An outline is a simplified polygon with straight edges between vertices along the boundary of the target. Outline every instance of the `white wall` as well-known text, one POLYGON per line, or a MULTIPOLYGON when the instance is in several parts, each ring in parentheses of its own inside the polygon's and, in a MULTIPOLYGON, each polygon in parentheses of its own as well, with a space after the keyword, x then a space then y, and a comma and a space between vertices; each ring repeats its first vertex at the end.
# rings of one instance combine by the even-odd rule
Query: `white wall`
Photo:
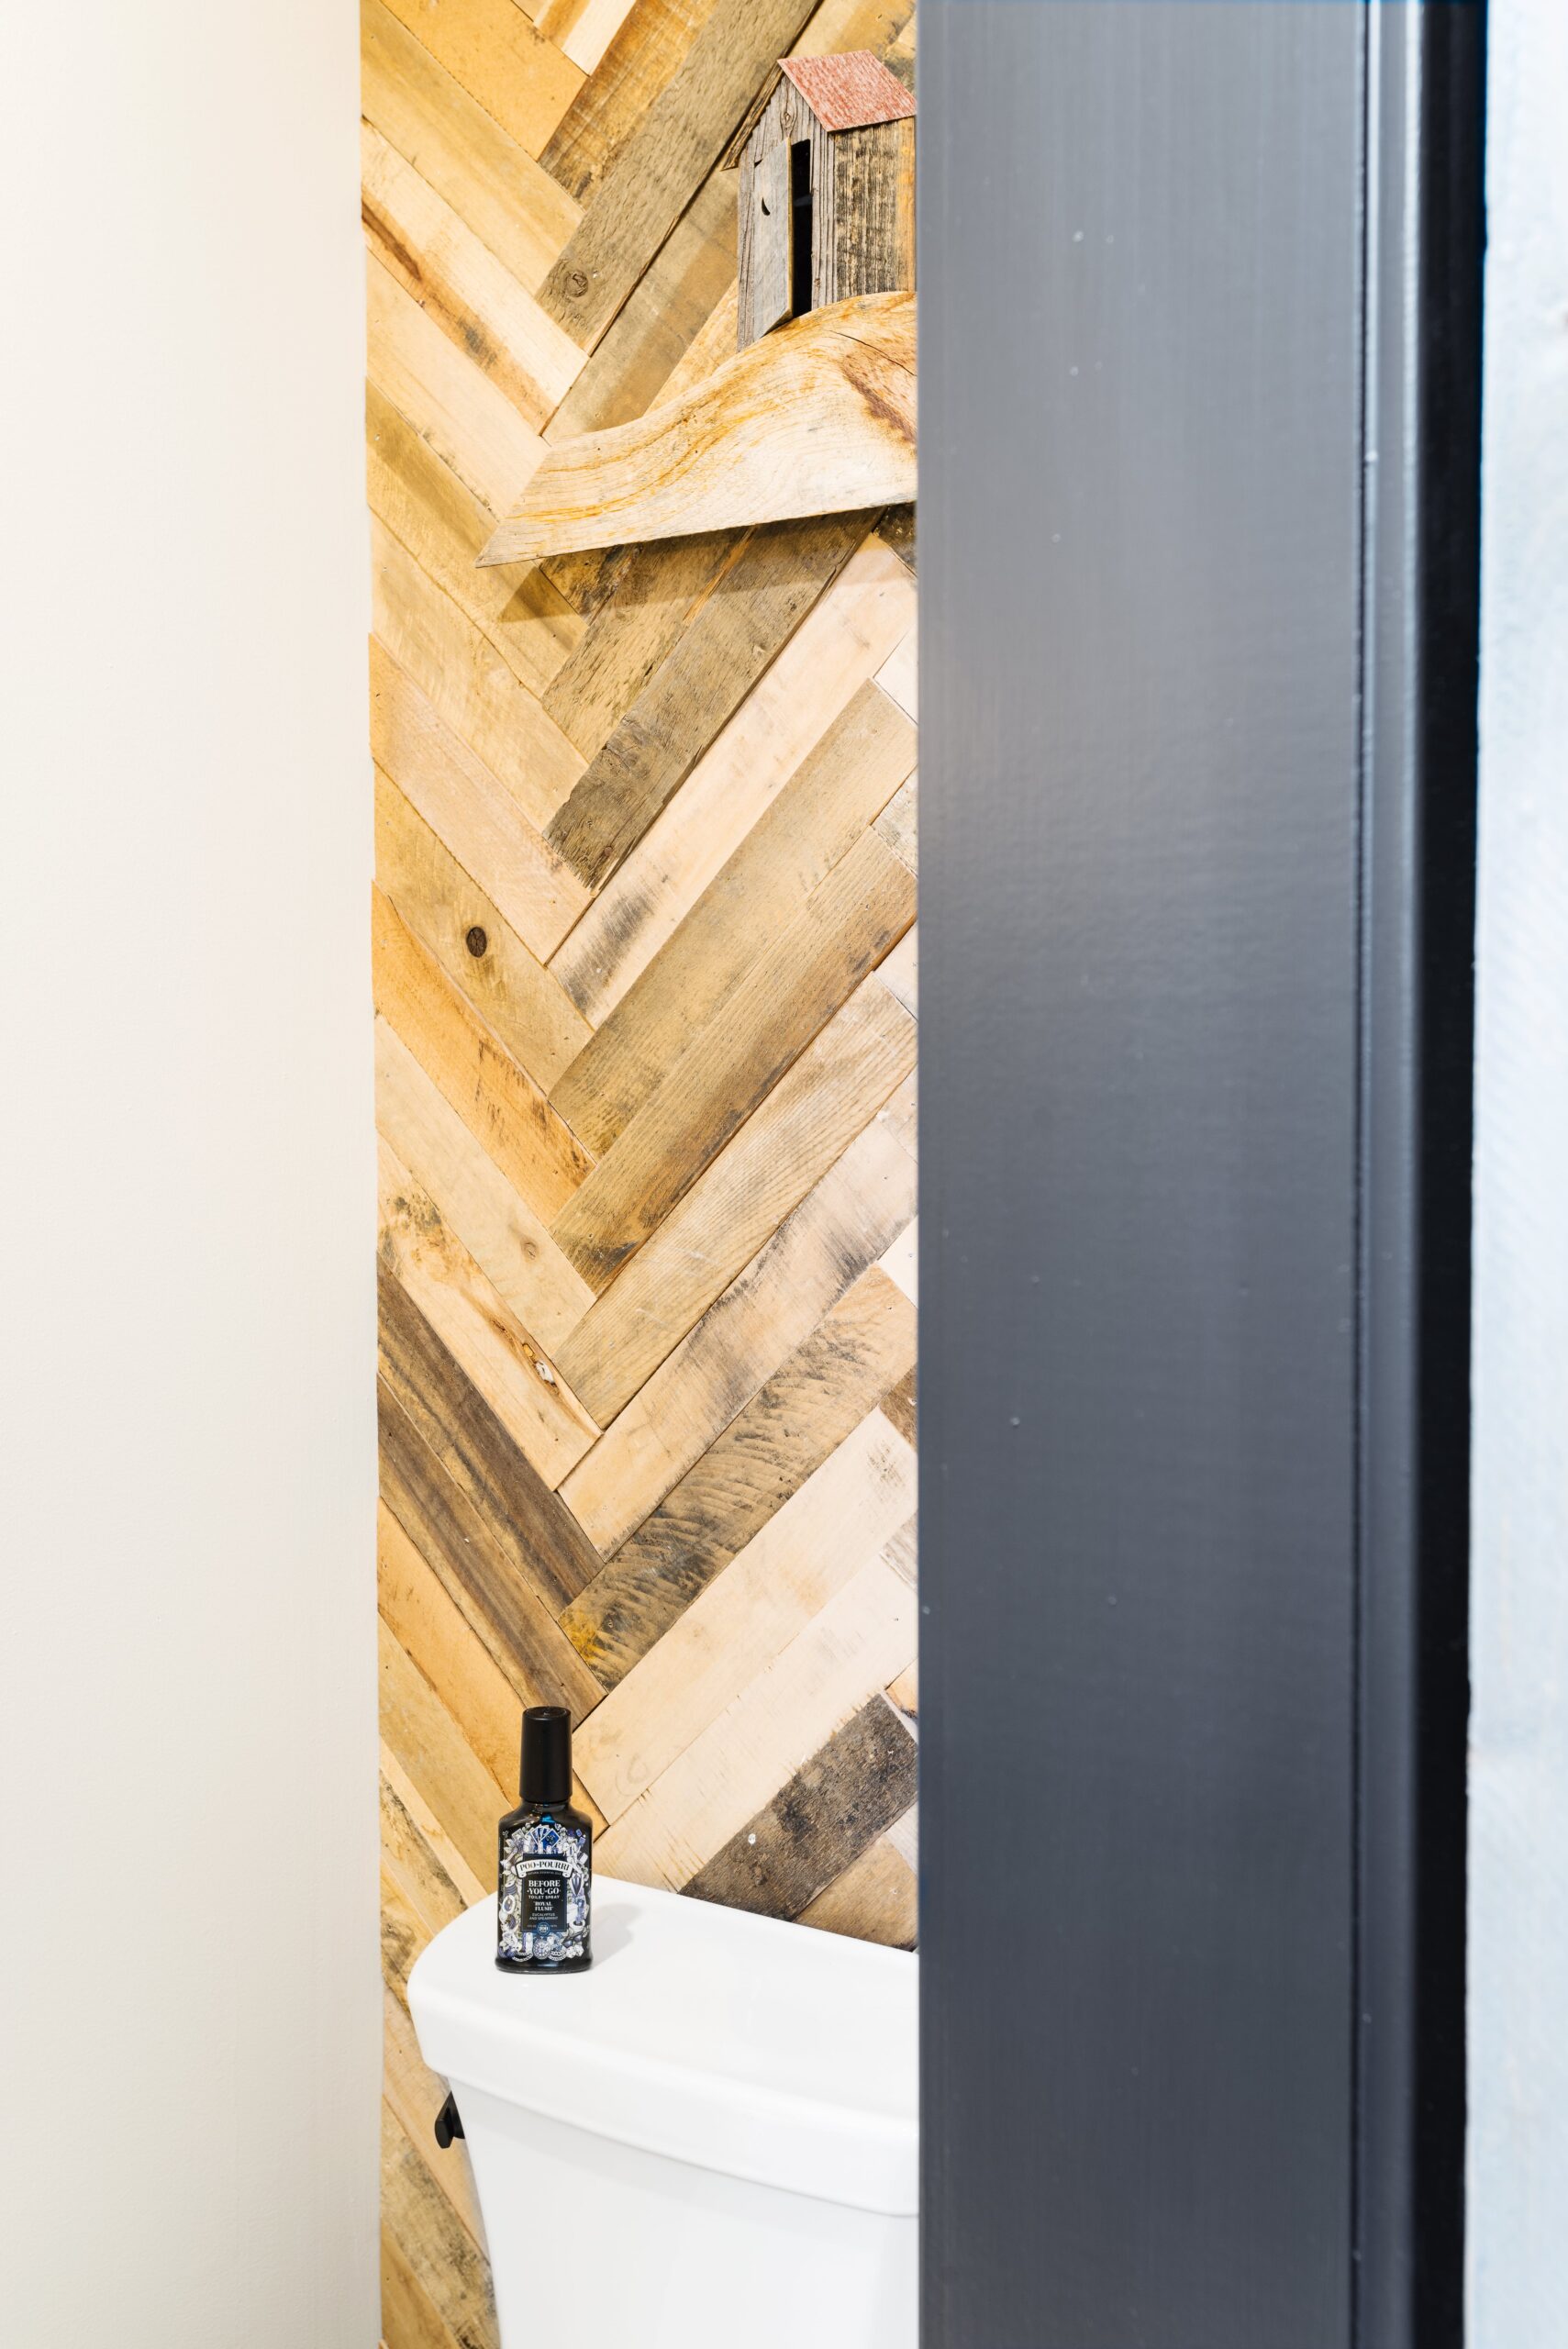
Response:
POLYGON ((370 1026, 366 897, 371 850, 362 650, 368 618, 358 422, 362 305, 356 184, 357 34, 351 0, 77 0, 7 12, 0 83, 0 216, 5 227, 0 645, 0 996, 4 1008, 3 1517, 0 2234, 0 2337, 22 2349, 373 2349, 376 2097, 370 1026))
POLYGON ((1470 2349, 1540 2349, 1568 2339, 1568 12, 1562 0, 1492 0, 1490 25, 1477 1118, 1471 1905, 1470 2349))

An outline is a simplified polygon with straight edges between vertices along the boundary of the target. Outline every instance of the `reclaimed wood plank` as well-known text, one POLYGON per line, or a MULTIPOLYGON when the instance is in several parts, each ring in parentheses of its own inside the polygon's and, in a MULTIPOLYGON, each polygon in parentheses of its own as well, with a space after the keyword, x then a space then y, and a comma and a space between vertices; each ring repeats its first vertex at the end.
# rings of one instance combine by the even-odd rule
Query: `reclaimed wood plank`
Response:
POLYGON ((583 353, 535 297, 526 291, 451 207, 369 123, 361 124, 361 214, 375 253, 391 273, 512 401, 530 424, 542 429, 583 364, 583 353))
POLYGON ((424 1556, 384 1501, 377 1502, 378 1609, 389 1631, 464 1731, 465 1737, 496 1785, 503 1809, 510 1803, 517 1775, 519 1708, 516 1692, 424 1556))
POLYGON ((561 1616, 562 1624, 605 1687, 613 1687, 890 1391, 895 1391, 915 1360, 915 1317, 902 1293, 874 1267, 851 1287, 561 1616))
POLYGON ((914 1063, 917 1039, 913 1024, 873 978, 858 989, 616 1279, 562 1348, 559 1366, 602 1427, 610 1421, 866 1126, 914 1063))
POLYGON ((490 1407, 491 1410, 547 1486, 553 1488, 592 1445, 599 1431, 553 1365, 440 1219, 439 1211, 384 1141, 378 1146, 379 1262, 397 1281, 490 1407))
POLYGON ((448 979, 439 963, 413 936, 388 900, 373 886, 372 926, 374 1006, 388 1020, 530 1209, 548 1221, 559 1214, 590 1169, 591 1162, 545 1098, 448 979))
POLYGON ((676 643, 740 549, 736 533, 720 532, 633 547, 618 567, 614 592, 598 603, 570 657, 561 666, 543 696, 546 711, 586 760, 594 758, 676 643))
POLYGON ((370 377, 396 409, 492 516, 507 511, 544 455, 547 444, 467 352, 458 346, 374 253, 366 251, 368 357, 370 377))
MULTIPOLYGON (((561 1703, 580 1719, 597 1701, 598 1687, 558 1627, 533 1583, 502 1550, 485 1520, 447 1475, 384 1380, 378 1386, 383 1492, 387 1505, 428 1563, 523 1704, 561 1703)), ((405 1765, 428 1792, 430 1781, 417 1753, 413 1759, 389 1736, 405 1765)), ((494 1884, 494 1834, 496 1813, 489 1810, 488 1879, 494 1884)), ((458 1839, 472 1865, 478 1865, 466 1842, 458 1839)))
POLYGON ((915 735, 908 722, 870 682, 856 693, 772 801, 673 935, 592 1036, 551 1094, 552 1102, 591 1152, 602 1155, 657 1086, 696 1030, 726 1003, 777 930, 786 926, 883 809, 915 763, 915 735))
POLYGON ((586 74, 592 75, 630 10, 632 0, 549 0, 535 15, 536 28, 543 37, 553 41, 586 74))
MULTIPOLYGON (((728 359, 691 390, 625 422, 553 443, 484 550, 482 563, 511 563, 600 545, 856 510, 872 511, 912 497, 916 483, 915 296, 884 292, 831 305, 776 327, 728 359)), ((785 202, 762 168, 758 204, 785 202)))
POLYGON ((389 2107, 383 2103, 384 2138, 382 2196, 384 2225, 401 2252, 418 2286, 459 2349, 498 2349, 487 2261, 436 2186, 389 2107))
POLYGON ((544 832, 583 774, 584 762, 505 660, 379 519, 372 519, 373 628, 392 659, 418 687, 447 728, 506 786, 535 832, 544 832))
POLYGON ((914 1650, 917 1616, 915 1594, 881 1558, 873 1558, 844 1583, 789 1642, 606 1830, 595 1855, 606 1874, 683 1887, 769 1798, 779 1785, 845 1721, 914 1650))
POLYGON ((719 0, 638 0, 615 31, 602 56, 540 151, 540 163, 576 201, 586 201, 609 162, 677 72, 703 25, 713 13, 719 0))
POLYGON ((917 1373, 912 1362, 907 1373, 883 1400, 883 1407, 892 1422, 911 1444, 917 1442, 917 1373))
POLYGON ((857 515, 777 524, 752 532, 626 717, 575 783, 545 829, 550 842, 591 889, 598 889, 632 850, 866 535, 867 517, 857 515))
POLYGON ((495 649, 521 684, 534 696, 542 696, 584 634, 583 623, 538 565, 484 570, 476 567, 476 556, 488 533, 488 512, 373 383, 367 386, 367 491, 372 510, 441 591, 495 649))
MULTIPOLYGON (((378 1621, 381 1736, 416 1784, 477 1881, 488 1890, 495 1884, 495 1787, 488 1773, 473 1753, 456 1720, 423 1678, 385 1625, 378 1621)), ((428 1932, 437 1931, 449 1918, 422 1919, 428 1932)), ((457 1896, 452 1914, 464 1904, 457 1896)))
POLYGON ((869 1699, 690 1880, 684 1889, 694 1897, 778 1918, 795 1919, 844 1873, 917 1798, 917 1740, 880 1693, 869 1699))
POLYGON ((562 1497, 602 1554, 617 1549, 740 1412, 840 1296, 871 1265, 915 1213, 915 1168, 890 1125, 875 1119, 617 1418, 562 1486, 562 1497))
POLYGON ((380 1374, 392 1397, 454 1486, 484 1520, 491 1541, 552 1616, 577 1596, 599 1570, 599 1555, 549 1486, 415 1299, 384 1266, 379 1275, 380 1374))
POLYGON ((483 2244, 483 2228, 466 2151, 461 2143, 443 2153, 436 2144, 432 2126, 447 2093, 447 2083, 425 2066, 412 2022, 395 1995, 384 1987, 383 2093, 406 2136, 424 2161, 428 2174, 476 2244, 483 2244))
POLYGON ((377 638, 370 641, 372 755, 462 866, 484 888, 538 960, 548 962, 589 902, 586 890, 523 816, 513 794, 449 725, 377 638))
POLYGON ((800 1914, 800 1924, 897 1948, 914 1948, 917 1931, 917 1887, 915 1873, 885 1836, 872 1843, 834 1883, 827 1887, 800 1914))
POLYGON ((600 1025, 678 927, 775 796, 910 623, 915 590, 903 566, 874 533, 862 544, 697 763, 683 786, 584 914, 551 963, 591 1025, 600 1025))
POLYGON ((594 1303, 593 1293, 555 1245, 545 1224, 530 1210, 384 1019, 375 1020, 376 1118, 378 1131, 495 1288, 513 1315, 550 1356, 594 1303))
POLYGON ((381 2296, 382 2349, 481 2349, 481 2343, 459 2344, 429 2300, 390 2228, 384 2224, 381 2231, 381 2296))
POLYGON ((912 774, 877 820, 876 829, 913 872, 917 872, 917 774, 912 774))
MULTIPOLYGON (((547 429, 545 439, 551 445, 629 421, 673 395, 669 380, 735 285, 737 239, 733 182, 728 173, 715 171, 702 186, 578 375, 547 429)), ((508 511, 526 484, 521 476, 502 511, 508 511)))
POLYGON ((361 107, 366 119, 415 168, 525 288, 534 288, 547 273, 581 220, 581 208, 558 183, 436 59, 382 0, 361 0, 361 107))
POLYGON ((719 158, 757 85, 791 43, 811 13, 808 0, 718 0, 679 67, 622 142, 600 179, 580 225, 539 288, 540 304, 586 351, 599 340, 719 158))
POLYGON ((540 38, 525 11, 511 0, 442 0, 434 7, 426 0, 389 0, 394 14, 442 66, 528 155, 539 157, 582 90, 585 76, 552 42, 540 38))
POLYGON ((591 1286, 600 1290, 651 1234, 915 918, 915 886, 906 868, 873 833, 866 832, 810 895, 797 917, 756 962, 719 1012, 696 1035, 550 1225, 558 1243, 591 1286))
POLYGON ((541 1091, 562 1077, 591 1041, 593 1033, 555 977, 535 958, 484 891, 456 860, 388 776, 377 770, 375 795, 375 882, 404 921, 541 1091))
MULTIPOLYGON (((873 1411, 762 1528, 653 1647, 636 1663, 584 1723, 575 1743, 575 1764, 607 1820, 613 1825, 887 1542, 917 1505, 914 1454, 879 1413, 873 1411)), ((908 1656, 906 1649, 876 1684, 878 1690, 908 1656)))

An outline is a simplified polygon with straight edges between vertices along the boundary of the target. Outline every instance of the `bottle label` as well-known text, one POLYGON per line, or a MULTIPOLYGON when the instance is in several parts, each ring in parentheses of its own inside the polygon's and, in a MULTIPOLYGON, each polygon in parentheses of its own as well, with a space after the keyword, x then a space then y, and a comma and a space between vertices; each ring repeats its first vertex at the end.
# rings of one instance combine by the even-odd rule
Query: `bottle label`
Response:
POLYGON ((533 1932, 542 1930, 563 1931, 567 1924, 568 1877, 558 1859, 551 1857, 523 1858, 517 1865, 521 1898, 521 1920, 524 1932, 533 1932))

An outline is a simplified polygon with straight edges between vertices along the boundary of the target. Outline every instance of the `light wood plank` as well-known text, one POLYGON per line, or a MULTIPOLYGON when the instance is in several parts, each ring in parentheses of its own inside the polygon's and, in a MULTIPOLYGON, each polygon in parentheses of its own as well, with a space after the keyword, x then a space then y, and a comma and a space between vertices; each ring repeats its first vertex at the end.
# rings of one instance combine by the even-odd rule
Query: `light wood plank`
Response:
POLYGON ((450 1713, 462 1723, 466 1739, 495 1784, 503 1810, 510 1801, 517 1773, 519 1709, 515 1691, 417 1548, 383 1500, 377 1513, 378 1606, 382 1619, 450 1713))
POLYGON ((768 807, 675 933, 611 1012, 551 1094, 552 1102, 589 1149, 601 1155, 651 1095, 697 1030, 725 1004, 778 930, 785 927, 886 804, 915 759, 914 730, 874 685, 867 684, 854 696, 768 807))
POLYGON ((462 2349, 498 2349, 487 2262, 446 2198, 435 2187, 390 2107, 384 2103, 382 2198, 384 2224, 444 2328, 462 2349))
POLYGON ((546 443, 465 351, 457 346, 372 250, 366 254, 369 372, 374 384, 491 515, 501 515, 516 498, 545 453, 546 443))
POLYGON ((525 10, 507 0, 391 0, 393 12, 445 69, 529 156, 539 156, 583 87, 584 72, 551 42, 539 37, 525 10))
POLYGON ((544 696, 545 709, 586 759, 594 757, 678 641, 683 631, 738 552, 733 533, 717 533, 628 549, 613 593, 600 602, 570 658, 562 665, 544 696))
MULTIPOLYGON (((693 389, 628 422, 553 444, 480 556, 484 563, 511 563, 584 548, 902 503, 915 495, 915 295, 888 293, 856 296, 779 326, 725 362, 693 389)), ((913 699, 913 653, 884 673, 890 691, 906 705, 913 699)), ((760 298, 784 300, 786 295, 771 287, 760 298)))
POLYGON ((536 429, 543 427, 581 368, 583 354, 570 338, 425 179, 368 123, 361 125, 362 212, 373 250, 388 270, 476 362, 536 429))
POLYGON ((877 821, 877 830, 914 873, 917 871, 917 776, 913 772, 877 821))
POLYGON ((377 1126, 380 1132, 518 1320, 551 1356, 594 1303, 593 1293, 556 1246, 541 1219, 535 1217, 384 1019, 375 1021, 377 1126))
POLYGON ((484 889, 537 959, 547 963, 588 902, 586 890, 524 818, 512 793, 441 718, 425 695, 373 637, 371 645, 371 730, 373 755, 461 864, 484 889))
POLYGON ((878 673, 878 683, 913 721, 918 714, 917 677, 917 639, 912 629, 895 650, 878 673))
POLYGON ((600 1025, 664 945, 773 799, 908 626, 915 607, 915 585, 898 558, 874 534, 859 549, 697 763, 684 785, 584 916, 551 963, 591 1025, 600 1025))
POLYGON ((377 885, 405 921, 512 1055, 544 1090, 564 1074, 592 1039, 592 1032, 557 980, 530 952, 485 893, 462 867, 390 779, 378 770, 375 795, 375 862, 377 885))
POLYGON ((562 50, 585 74, 591 75, 601 61, 609 44, 629 13, 633 0, 550 0, 536 17, 536 25, 541 35, 555 41, 562 50))
POLYGON ((476 570, 475 558, 488 529, 487 511, 373 384, 367 386, 367 485, 372 510, 434 582, 503 658, 521 684, 536 696, 542 695, 584 634, 584 624, 538 566, 495 571, 476 570))
POLYGON ((548 1102, 463 999, 379 890, 373 888, 372 937, 375 1004, 534 1214, 550 1220, 559 1214, 584 1178, 591 1163, 548 1102))
MULTIPOLYGON (((907 869, 874 834, 867 832, 823 880, 780 938, 764 952, 717 1014, 698 1033, 552 1223, 553 1236, 590 1285, 601 1289, 651 1233, 915 918, 915 887, 907 869)), ((890 1077, 887 1091, 907 1072, 908 1063, 890 1077)))
POLYGON ((609 162, 576 231, 540 287, 540 303, 587 350, 598 340, 716 163, 759 83, 803 27, 811 12, 807 0, 720 0, 673 76, 630 130, 609 162))
POLYGON ((882 982, 913 1018, 918 1017, 918 961, 917 925, 913 925, 878 966, 882 982))
POLYGON ((885 1836, 873 1842, 835 1882, 825 1888, 799 1916, 802 1925, 901 1949, 914 1947, 917 1927, 917 1887, 915 1873, 885 1836))
POLYGON ((649 685, 578 780, 546 830, 550 843, 591 887, 598 888, 629 852, 864 539, 868 518, 860 515, 778 523, 751 531, 649 685))
POLYGON ((902 1578, 878 1557, 859 1569, 773 1660, 606 1831, 595 1856, 606 1872, 638 1881, 683 1887, 773 1794, 910 1656, 917 1636, 917 1603, 902 1578))
MULTIPOLYGON (((574 1753, 578 1770, 612 1826, 901 1526, 916 1507, 916 1457, 880 1413, 873 1410, 763 1527, 608 1695, 582 1728, 574 1753)), ((897 1655, 877 1689, 908 1657, 897 1655)))
POLYGON ((575 199, 585 200, 608 163, 677 72, 703 23, 712 15, 718 0, 638 0, 612 36, 602 56, 540 152, 541 163, 575 199))
POLYGON ((594 1443, 598 1430, 543 1352, 509 1310, 467 1251, 443 1223, 434 1204, 383 1141, 377 1151, 381 1260, 473 1383, 524 1456, 551 1490, 594 1443))
POLYGON ((561 1349, 560 1366, 601 1427, 621 1409, 781 1223, 838 1160, 914 1064, 917 1034, 907 1017, 873 979, 850 999, 608 1288, 561 1349))
POLYGON ((378 518, 371 526, 373 631, 395 662, 416 685, 445 724, 507 788, 535 832, 544 832, 583 774, 584 762, 501 655, 378 518))
POLYGON ((916 1317, 902 1293, 875 1268, 863 1275, 565 1610, 561 1622, 604 1686, 610 1688, 659 1641, 686 1609, 877 1405, 914 1363, 916 1317))
POLYGON ((536 287, 575 230, 582 209, 551 175, 473 98, 381 0, 361 0, 361 108, 367 119, 442 197, 524 287, 536 287))
POLYGON ((488 1890, 495 1887, 495 1786, 452 1717, 384 1623, 379 1628, 381 1736, 421 1791, 425 1799, 479 1883, 488 1890))
POLYGON ((384 1989, 384 2096, 406 2136, 424 2161, 428 2175, 476 2244, 483 2245, 483 2228, 466 2148, 462 2140, 443 2152, 435 2143, 432 2125, 448 2092, 446 2082, 425 2066, 411 2021, 392 1991, 384 1989))
POLYGON ((562 1497, 595 1546, 608 1555, 649 1515, 915 1213, 915 1166, 882 1118, 874 1120, 622 1411, 562 1486, 562 1497))

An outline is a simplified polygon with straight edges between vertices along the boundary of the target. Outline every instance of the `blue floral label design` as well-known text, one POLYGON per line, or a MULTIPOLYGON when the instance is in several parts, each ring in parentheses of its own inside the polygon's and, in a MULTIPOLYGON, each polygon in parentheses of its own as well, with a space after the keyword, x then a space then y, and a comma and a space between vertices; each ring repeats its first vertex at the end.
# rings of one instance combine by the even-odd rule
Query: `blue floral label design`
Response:
POLYGON ((505 1840, 500 1862, 498 1954, 510 1962, 548 1965, 582 1958, 587 1950, 590 1884, 589 1835, 586 1830, 567 1825, 547 1817, 513 1830, 505 1840))

